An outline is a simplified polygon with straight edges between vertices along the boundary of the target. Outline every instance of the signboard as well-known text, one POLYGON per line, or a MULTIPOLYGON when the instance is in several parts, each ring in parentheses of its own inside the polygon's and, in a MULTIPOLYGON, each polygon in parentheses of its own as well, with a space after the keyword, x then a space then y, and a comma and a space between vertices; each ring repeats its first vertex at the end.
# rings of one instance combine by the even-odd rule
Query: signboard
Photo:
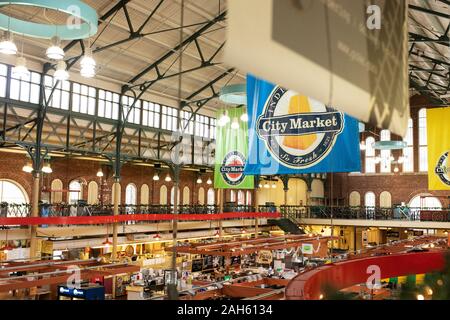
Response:
POLYGON ((427 114, 428 160, 428 178, 429 190, 450 190, 450 125, 450 107, 444 108, 427 109, 427 114))
POLYGON ((214 268, 213 257, 214 256, 204 256, 203 261, 203 270, 212 270, 214 268))
POLYGON ((295 92, 249 75, 247 79, 247 89, 249 120, 249 156, 244 172, 250 175, 316 173, 339 172, 357 172, 361 170, 358 121, 318 101, 299 94, 295 92))
POLYGON ((271 251, 269 250, 263 250, 259 251, 256 257, 256 263, 260 264, 264 264, 266 265, 271 264, 273 260, 273 256, 271 251))
POLYGON ((215 161, 214 184, 214 188, 221 189, 254 189, 254 178, 245 176, 244 171, 244 167, 247 161, 248 145, 248 125, 246 121, 242 121, 241 117, 246 111, 241 107, 237 107, 218 112, 218 119, 225 112, 230 119, 226 124, 219 121, 216 127, 216 140, 215 161))
POLYGON ((405 136, 409 117, 408 66, 408 31, 407 16, 408 0, 374 0, 370 1, 340 0, 297 0, 287 1, 265 0, 228 0, 227 39, 224 59, 227 64, 284 86, 326 104, 337 106, 337 109, 362 121, 389 130, 401 136, 405 136))
POLYGON ((203 259, 196 259, 192 261, 192 265, 191 270, 193 272, 201 272, 203 269, 203 259))
POLYGON ((399 238, 400 234, 398 231, 387 230, 386 233, 386 237, 391 238, 399 238))
POLYGON ((230 259, 231 262, 230 263, 231 266, 237 266, 241 264, 241 257, 239 256, 232 256, 230 259))
POLYGON ((314 250, 313 245, 312 243, 302 243, 302 245, 301 249, 303 254, 307 254, 310 255, 314 254, 314 250))

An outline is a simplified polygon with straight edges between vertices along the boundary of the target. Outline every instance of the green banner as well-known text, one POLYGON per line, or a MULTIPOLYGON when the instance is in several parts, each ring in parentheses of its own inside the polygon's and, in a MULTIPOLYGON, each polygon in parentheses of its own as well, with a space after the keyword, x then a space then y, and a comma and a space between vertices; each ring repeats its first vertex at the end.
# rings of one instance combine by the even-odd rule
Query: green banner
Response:
POLYGON ((219 111, 217 115, 216 138, 215 164, 214 187, 218 189, 254 189, 254 176, 245 176, 243 172, 245 164, 247 160, 248 150, 248 125, 245 107, 237 107, 219 111))

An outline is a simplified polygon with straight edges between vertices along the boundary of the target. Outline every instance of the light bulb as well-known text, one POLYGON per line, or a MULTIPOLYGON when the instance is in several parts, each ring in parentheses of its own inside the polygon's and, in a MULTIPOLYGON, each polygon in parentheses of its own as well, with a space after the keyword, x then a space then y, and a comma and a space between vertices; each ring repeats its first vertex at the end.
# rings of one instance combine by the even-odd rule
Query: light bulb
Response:
POLYGON ((223 114, 219 119, 219 126, 223 127, 224 126, 230 122, 231 121, 230 117, 226 114, 223 114))
POLYGON ((231 125, 231 128, 235 130, 239 129, 239 124, 236 118, 231 125))
POLYGON ((264 184, 264 188, 269 189, 270 187, 268 183, 267 182, 264 184))
POLYGON ((244 122, 248 122, 249 118, 247 113, 243 113, 240 118, 240 120, 244 122))
POLYGON ((17 47, 14 42, 12 33, 10 31, 6 31, 3 36, 2 40, 0 43, 0 53, 2 53, 8 55, 13 55, 17 54, 17 47))
POLYGON ((160 179, 158 174, 156 172, 153 177, 153 181, 159 181, 160 179))
POLYGON ((60 42, 61 42, 59 37, 56 36, 51 39, 51 46, 46 50, 46 54, 49 59, 56 60, 61 60, 64 58, 65 54, 64 50, 61 47, 60 42))
POLYGON ((201 184, 203 182, 201 178, 199 177, 196 182, 199 184, 201 184))
POLYGON ((425 300, 425 298, 422 294, 418 294, 417 296, 417 300, 425 300))
POLYGON ((257 186, 261 189, 263 187, 262 184, 260 184, 257 186))
POLYGON ((394 170, 395 173, 398 173, 399 172, 399 168, 397 167, 395 167, 394 170))
POLYGON ((165 176, 165 181, 168 182, 172 181, 172 180, 169 174, 167 174, 166 178, 165 176))
POLYGON ((273 190, 274 189, 277 187, 275 183, 273 183, 272 186, 273 190))
POLYGON ((213 184, 212 183, 212 182, 211 178, 208 178, 207 183, 209 185, 213 184))
POLYGON ((62 60, 57 63, 57 67, 55 72, 54 74, 54 78, 59 81, 64 81, 68 80, 69 76, 69 74, 66 69, 66 63, 62 60))
POLYGON ((96 175, 98 177, 103 177, 104 175, 101 169, 99 169, 96 175))
POLYGON ((17 57, 15 67, 12 68, 12 76, 17 79, 20 79, 29 77, 30 73, 26 65, 27 65, 27 63, 26 58, 22 57, 17 57))

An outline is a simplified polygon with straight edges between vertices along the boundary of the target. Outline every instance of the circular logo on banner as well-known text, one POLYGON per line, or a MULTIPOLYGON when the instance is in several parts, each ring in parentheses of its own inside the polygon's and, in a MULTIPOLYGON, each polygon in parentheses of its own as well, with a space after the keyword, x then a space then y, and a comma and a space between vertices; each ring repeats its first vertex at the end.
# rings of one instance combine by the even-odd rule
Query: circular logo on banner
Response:
POLYGON ((220 172, 223 178, 228 184, 233 186, 238 185, 244 180, 244 168, 246 159, 242 153, 238 151, 231 151, 225 155, 224 159, 220 168, 220 172))
POLYGON ((450 167, 449 156, 449 152, 445 152, 439 159, 435 169, 435 172, 443 183, 450 186, 450 167))
POLYGON ((344 115, 313 99, 298 94, 292 91, 280 87, 276 87, 271 94, 264 107, 263 114, 258 118, 256 131, 259 137, 263 139, 270 153, 277 161, 290 168, 297 169, 307 168, 318 164, 330 151, 334 145, 339 134, 343 131, 344 125, 344 115))

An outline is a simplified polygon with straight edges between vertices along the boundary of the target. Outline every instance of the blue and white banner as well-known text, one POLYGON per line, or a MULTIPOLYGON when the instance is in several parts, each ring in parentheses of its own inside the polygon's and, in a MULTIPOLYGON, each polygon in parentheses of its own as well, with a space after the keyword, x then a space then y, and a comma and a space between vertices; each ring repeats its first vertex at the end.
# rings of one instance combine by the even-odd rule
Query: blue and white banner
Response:
POLYGON ((333 109, 315 100, 299 94, 295 92, 248 75, 247 80, 248 111, 249 117, 249 151, 248 160, 243 173, 247 175, 315 173, 340 172, 359 172, 361 168, 359 141, 359 125, 357 120, 333 109))

